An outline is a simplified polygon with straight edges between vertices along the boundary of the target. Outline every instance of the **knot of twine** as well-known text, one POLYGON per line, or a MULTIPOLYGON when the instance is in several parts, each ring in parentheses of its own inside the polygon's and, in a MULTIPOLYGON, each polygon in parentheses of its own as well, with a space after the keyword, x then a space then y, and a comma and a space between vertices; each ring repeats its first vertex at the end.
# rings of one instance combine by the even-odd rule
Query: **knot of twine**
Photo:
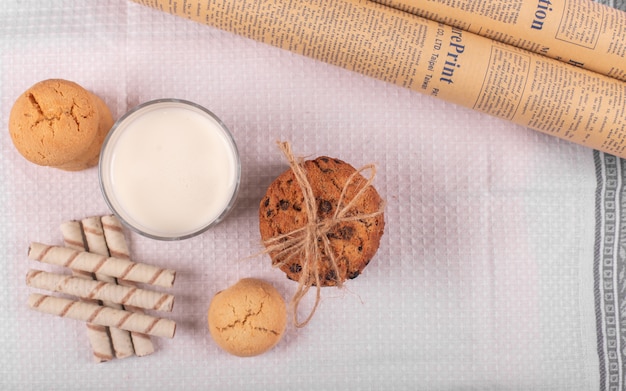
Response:
POLYGON ((298 184, 302 191, 307 219, 307 223, 302 227, 287 233, 276 236, 264 241, 265 249, 264 253, 273 255, 274 259, 282 260, 274 267, 283 266, 296 256, 301 259, 301 273, 296 291, 291 301, 294 323, 296 327, 304 327, 312 318, 319 304, 321 297, 320 265, 324 253, 326 254, 337 279, 337 287, 342 286, 339 270, 331 244, 327 235, 337 224, 375 217, 383 213, 385 202, 381 202, 379 209, 372 213, 364 213, 348 214, 372 183, 376 173, 376 167, 372 164, 365 165, 350 175, 342 189, 334 215, 330 218, 318 220, 317 210, 315 197, 303 165, 305 159, 294 157, 289 142, 278 142, 279 148, 286 158, 298 184), (298 307, 300 302, 314 284, 316 288, 316 295, 314 305, 305 320, 301 322, 298 319, 298 307), (346 202, 348 187, 355 182, 364 171, 369 171, 370 175, 352 199, 346 202))

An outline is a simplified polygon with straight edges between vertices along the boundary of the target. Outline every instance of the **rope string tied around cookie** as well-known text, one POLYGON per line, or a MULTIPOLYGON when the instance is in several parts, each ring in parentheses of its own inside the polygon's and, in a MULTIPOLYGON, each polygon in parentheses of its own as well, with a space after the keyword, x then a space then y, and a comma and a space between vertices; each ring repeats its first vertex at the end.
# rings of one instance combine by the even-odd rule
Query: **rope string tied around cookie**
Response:
POLYGON ((335 212, 330 219, 318 220, 316 200, 304 167, 304 159, 294 157, 289 142, 278 142, 279 148, 286 158, 298 184, 303 194, 304 206, 307 216, 307 223, 302 227, 287 233, 276 236, 264 241, 265 249, 264 253, 273 254, 275 258, 282 260, 274 267, 279 267, 287 263, 295 257, 300 257, 302 268, 296 291, 291 301, 294 323, 296 327, 304 327, 312 319, 321 299, 321 284, 319 272, 319 267, 323 254, 326 254, 337 277, 337 286, 341 287, 343 283, 339 277, 340 273, 338 265, 327 234, 338 224, 376 217, 384 212, 384 201, 380 205, 379 209, 372 213, 358 213, 350 214, 351 210, 372 183, 376 174, 376 167, 372 164, 365 165, 350 175, 342 189, 335 212), (314 305, 305 320, 300 322, 298 318, 298 307, 300 302, 314 284, 316 288, 316 295, 314 305), (352 199, 343 205, 346 200, 349 187, 366 171, 370 172, 369 176, 352 199))

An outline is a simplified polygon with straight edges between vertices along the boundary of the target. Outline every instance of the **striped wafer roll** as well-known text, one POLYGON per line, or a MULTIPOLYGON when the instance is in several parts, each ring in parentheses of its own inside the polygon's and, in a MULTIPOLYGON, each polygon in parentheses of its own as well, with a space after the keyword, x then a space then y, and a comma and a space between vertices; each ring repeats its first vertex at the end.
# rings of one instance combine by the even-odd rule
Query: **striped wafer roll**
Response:
MULTIPOLYGON (((92 253, 109 257, 109 252, 102 228, 101 222, 99 217, 88 217, 81 221, 87 247, 88 251, 92 253)), ((111 340, 116 357, 121 359, 134 355, 134 350, 129 332, 125 330, 121 330, 116 328, 110 328, 110 332, 111 340)), ((96 272, 95 275, 96 280, 113 284, 117 283, 115 278, 101 273, 96 272)), ((124 309, 122 305, 114 301, 116 300, 102 299, 103 305, 117 309, 124 309)))
POLYGON ((29 307, 40 312, 68 318, 121 329, 131 331, 135 331, 159 337, 173 338, 175 333, 176 326, 175 322, 169 319, 155 317, 144 314, 139 314, 131 312, 79 301, 35 293, 29 294, 28 303, 29 307))
POLYGON ((28 256, 30 259, 42 262, 90 272, 97 272, 121 279, 165 287, 169 287, 173 286, 176 272, 174 270, 161 268, 143 263, 138 263, 123 259, 103 256, 87 252, 78 251, 63 247, 48 245, 36 242, 32 242, 29 247, 28 256))
POLYGON ((101 222, 108 249, 111 256, 122 259, 130 259, 130 253, 124 234, 122 225, 118 218, 113 215, 101 216, 101 222))
MULTIPOLYGON (((86 244, 84 243, 84 239, 82 227, 79 221, 72 220, 65 222, 60 225, 60 229, 63 237, 64 245, 69 248, 79 251, 83 251, 86 250, 86 244)), ((84 276, 86 278, 92 279, 95 277, 93 273, 74 269, 72 269, 72 273, 76 275, 84 276)))
POLYGON ((88 217, 81 220, 82 227, 88 251, 95 254, 108 256, 109 252, 99 217, 95 216, 93 217, 88 217))
MULTIPOLYGON (((87 330, 86 334, 92 349, 93 357, 96 362, 105 362, 113 359, 113 351, 111 343, 111 339, 108 332, 108 327, 89 323, 86 324, 87 330)), ((85 247, 82 228, 80 222, 76 221, 68 221, 61 224, 60 228, 63 238, 65 246, 73 249, 83 251, 85 247)), ((93 273, 76 270, 72 270, 72 274, 77 277, 92 280, 94 277, 93 273)), ((97 304, 97 301, 93 300, 92 303, 97 304)))
MULTIPOLYGON (((130 252, 124 234, 122 225, 118 218, 112 215, 101 216, 101 221, 105 238, 110 255, 117 258, 130 260, 130 252)), ((145 356, 154 353, 155 349, 153 344, 149 336, 143 333, 131 332, 131 338, 136 356, 145 356)), ((143 313, 143 309, 127 305, 127 309, 134 312, 143 313)), ((137 286, 133 283, 125 280, 118 280, 119 284, 127 286, 137 286)))
POLYGON ((100 300, 106 303, 110 302, 116 304, 129 304, 140 308, 171 312, 173 306, 174 298, 172 295, 162 293, 133 287, 129 287, 96 280, 89 280, 69 275, 65 275, 36 270, 28 270, 26 278, 26 284, 31 287, 56 292, 63 293, 81 298, 100 300))

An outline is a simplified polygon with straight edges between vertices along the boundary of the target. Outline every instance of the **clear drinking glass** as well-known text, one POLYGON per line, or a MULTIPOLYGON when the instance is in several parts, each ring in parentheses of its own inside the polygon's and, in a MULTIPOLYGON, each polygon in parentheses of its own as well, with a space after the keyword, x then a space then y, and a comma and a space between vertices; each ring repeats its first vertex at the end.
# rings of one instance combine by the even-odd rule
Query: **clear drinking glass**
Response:
POLYGON ((200 234, 221 221, 234 205, 240 185, 241 169, 239 152, 231 133, 217 116, 202 106, 181 99, 159 99, 140 104, 122 116, 114 125, 103 143, 99 164, 99 182, 106 202, 114 214, 131 229, 147 237, 162 240, 180 240, 200 234))

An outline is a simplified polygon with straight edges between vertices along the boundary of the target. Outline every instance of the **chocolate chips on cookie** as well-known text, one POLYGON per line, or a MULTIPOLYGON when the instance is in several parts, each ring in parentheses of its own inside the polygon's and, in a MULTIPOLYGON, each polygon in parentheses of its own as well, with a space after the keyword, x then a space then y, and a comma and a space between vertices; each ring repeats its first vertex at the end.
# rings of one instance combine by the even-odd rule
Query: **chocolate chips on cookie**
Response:
POLYGON ((313 160, 303 161, 293 156, 288 143, 279 143, 280 147, 290 163, 290 168, 275 179, 260 202, 259 215, 261 236, 274 266, 280 268, 289 278, 298 282, 298 288, 293 300, 296 325, 302 326, 309 321, 319 302, 319 288, 327 286, 341 286, 346 280, 355 278, 361 274, 377 251, 384 231, 384 202, 371 184, 375 170, 373 164, 358 170, 342 160, 323 156, 313 160), (302 324, 297 321, 297 309, 298 303, 311 286, 316 286, 318 293, 315 306, 307 319, 302 324), (371 178, 367 179, 360 174, 367 169, 371 170, 371 178))
MULTIPOLYGON (((377 251, 384 228, 384 215, 381 213, 374 217, 347 221, 340 219, 325 234, 329 241, 331 248, 321 248, 322 259, 318 266, 321 286, 334 286, 358 276, 363 270, 377 251), (329 259, 328 250, 332 251, 339 270, 334 270, 329 259)), ((260 204, 260 230, 263 241, 276 236, 299 230, 309 222, 304 206, 304 196, 292 170, 290 169, 279 176, 269 187, 260 204)), ((327 157, 318 158, 304 162, 304 167, 315 198, 317 217, 320 222, 333 219, 335 213, 352 199, 366 180, 359 173, 347 189, 343 205, 339 205, 341 194, 350 176, 356 172, 355 168, 341 160, 327 157)), ((347 215, 371 214, 379 210, 383 202, 374 187, 369 186, 350 209, 347 215)), ((292 280, 300 280, 303 268, 302 255, 284 256, 270 254, 275 265, 279 264, 280 269, 292 280)))

